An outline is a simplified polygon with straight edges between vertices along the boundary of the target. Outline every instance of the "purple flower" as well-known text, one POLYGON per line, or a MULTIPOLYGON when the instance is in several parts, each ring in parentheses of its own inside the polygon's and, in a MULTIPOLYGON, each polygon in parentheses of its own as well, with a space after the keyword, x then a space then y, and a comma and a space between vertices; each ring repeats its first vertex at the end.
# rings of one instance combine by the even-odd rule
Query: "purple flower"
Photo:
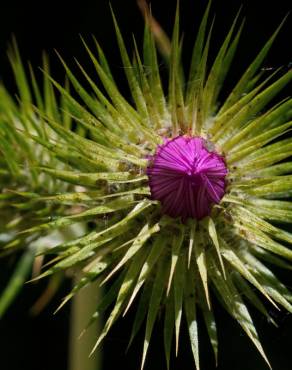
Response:
POLYGON ((179 136, 172 139, 168 140, 162 145, 158 147, 155 154, 152 158, 147 170, 152 199, 160 201, 162 205, 163 212, 174 218, 181 217, 183 221, 189 218, 201 219, 210 214, 213 204, 218 204, 225 193, 227 169, 223 157, 215 152, 209 151, 206 147, 206 143, 204 139, 200 137, 179 136))

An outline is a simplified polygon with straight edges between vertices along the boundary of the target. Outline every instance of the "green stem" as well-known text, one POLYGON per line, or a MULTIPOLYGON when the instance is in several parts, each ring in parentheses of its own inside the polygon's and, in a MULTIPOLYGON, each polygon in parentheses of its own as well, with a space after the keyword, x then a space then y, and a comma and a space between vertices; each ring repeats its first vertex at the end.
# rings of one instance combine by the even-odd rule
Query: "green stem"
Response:
POLYGON ((99 349, 95 351, 93 355, 89 357, 89 355, 97 339, 97 335, 99 331, 99 320, 90 326, 81 338, 79 338, 80 334, 87 324, 96 308, 96 303, 101 293, 97 284, 91 284, 84 288, 77 294, 75 296, 72 302, 71 311, 71 315, 69 351, 69 370, 101 370, 101 350, 99 349))

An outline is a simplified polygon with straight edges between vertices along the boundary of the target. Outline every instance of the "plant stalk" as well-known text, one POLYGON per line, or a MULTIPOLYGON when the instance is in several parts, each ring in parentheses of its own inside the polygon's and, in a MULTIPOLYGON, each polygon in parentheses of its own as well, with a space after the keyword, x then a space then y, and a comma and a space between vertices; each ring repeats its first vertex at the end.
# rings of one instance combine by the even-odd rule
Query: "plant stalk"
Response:
POLYGON ((73 299, 71 307, 70 327, 69 350, 69 370, 101 370, 101 350, 99 347, 89 358, 89 355, 97 339, 100 323, 100 319, 95 321, 95 323, 91 325, 80 338, 80 334, 87 325, 96 308, 97 300, 101 293, 101 288, 95 283, 85 286, 81 291, 77 293, 73 299))

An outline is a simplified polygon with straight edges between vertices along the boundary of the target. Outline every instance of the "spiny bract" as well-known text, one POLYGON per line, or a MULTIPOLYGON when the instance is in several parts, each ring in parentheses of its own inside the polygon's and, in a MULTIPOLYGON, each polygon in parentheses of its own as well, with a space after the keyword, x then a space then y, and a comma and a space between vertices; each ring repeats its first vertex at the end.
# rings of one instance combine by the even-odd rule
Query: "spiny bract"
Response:
MULTIPOLYGON (((70 128, 72 120, 66 111, 66 104, 64 100, 57 106, 57 99, 51 83, 46 75, 43 79, 43 95, 37 85, 34 71, 30 67, 30 81, 27 77, 15 41, 13 47, 9 52, 9 57, 18 90, 18 97, 17 102, 12 98, 4 86, 0 84, 0 203, 0 256, 9 258, 12 253, 24 251, 17 263, 14 272, 11 276, 8 284, 0 296, 0 319, 2 317, 24 284, 33 268, 35 273, 39 273, 40 261, 35 260, 35 256, 42 248, 46 249, 50 245, 64 241, 63 235, 58 232, 53 233, 47 237, 43 238, 41 229, 29 234, 22 232, 30 227, 42 224, 54 214, 64 208, 61 204, 46 203, 39 198, 39 193, 46 195, 68 191, 72 186, 43 173, 38 166, 38 161, 44 161, 52 167, 61 169, 65 166, 46 150, 44 146, 37 145, 39 142, 51 146, 48 137, 52 139, 55 135, 33 106, 33 102, 45 114, 57 120, 61 120, 66 127, 70 128), (36 141, 30 141, 33 136, 36 141)), ((55 286, 60 279, 54 276, 49 283, 50 288, 42 297, 49 297, 48 291, 53 291, 51 284, 55 286)), ((45 301, 41 298, 34 307, 35 312, 43 308, 45 301)), ((48 74, 49 70, 48 58, 44 54, 43 61, 43 68, 48 74)))
POLYGON ((178 350, 182 315, 185 315, 195 362, 199 370, 199 337, 197 321, 197 309, 201 310, 216 358, 218 345, 215 319, 212 308, 212 289, 230 314, 240 325, 267 361, 246 304, 247 300, 272 321, 261 299, 267 300, 292 312, 292 295, 265 263, 291 269, 292 252, 290 248, 292 235, 278 225, 292 221, 291 184, 292 163, 289 159, 292 152, 292 139, 285 134, 292 129, 292 100, 288 98, 273 104, 274 97, 292 80, 292 70, 277 76, 269 74, 265 79, 260 68, 281 26, 274 33, 232 89, 225 101, 219 102, 218 98, 231 65, 243 26, 236 17, 212 64, 208 58, 212 27, 209 23, 210 2, 202 19, 194 46, 188 76, 185 80, 181 58, 182 52, 179 28, 179 14, 177 10, 171 42, 165 42, 152 26, 154 20, 147 11, 142 58, 135 41, 133 61, 129 56, 115 18, 114 23, 124 71, 130 88, 132 103, 128 101, 120 92, 101 47, 96 41, 97 55, 84 44, 103 87, 99 87, 83 68, 78 64, 92 91, 85 90, 62 59, 67 76, 83 103, 71 95, 68 89, 51 79, 52 83, 66 102, 66 109, 78 129, 70 130, 59 118, 42 113, 42 118, 54 133, 54 137, 35 140, 63 162, 63 168, 59 169, 44 162, 41 170, 46 174, 75 186, 72 191, 44 197, 41 193, 39 200, 61 205, 71 214, 29 229, 27 233, 42 232, 46 234, 58 228, 64 228, 79 222, 94 221, 94 227, 82 236, 48 249, 47 254, 57 254, 57 261, 39 277, 45 277, 71 268, 82 269, 83 276, 62 304, 68 301, 81 288, 97 279, 102 284, 112 279, 113 283, 93 314, 91 322, 111 306, 112 310, 98 339, 95 348, 99 345, 117 319, 126 313, 134 300, 140 297, 130 342, 146 320, 142 362, 144 366, 154 324, 161 310, 164 314, 164 346, 168 367, 173 336, 178 350), (173 173, 169 169, 169 154, 173 155, 172 160, 178 164, 187 142, 201 146, 190 154, 187 164, 195 164, 191 169, 173 173), (163 44, 165 63, 169 69, 169 83, 165 93, 160 71, 156 45, 163 44), (197 152, 212 161, 206 173, 194 161, 197 152), (176 154, 167 152, 167 142, 176 154))

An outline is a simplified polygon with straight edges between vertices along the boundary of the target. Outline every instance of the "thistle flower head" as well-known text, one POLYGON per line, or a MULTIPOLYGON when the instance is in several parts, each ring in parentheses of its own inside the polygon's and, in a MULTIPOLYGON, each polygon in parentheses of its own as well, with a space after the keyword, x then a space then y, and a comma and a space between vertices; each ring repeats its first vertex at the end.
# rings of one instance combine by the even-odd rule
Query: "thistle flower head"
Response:
POLYGON ((206 142, 200 137, 179 136, 172 139, 166 139, 164 144, 158 147, 155 154, 152 159, 147 171, 152 199, 159 200, 163 207, 163 212, 174 218, 181 217, 184 221, 188 218, 201 219, 210 214, 213 204, 218 204, 224 195, 225 189, 225 177, 227 173, 227 169, 223 158, 215 152, 210 152, 207 148, 206 142))
POLYGON ((127 312, 134 300, 139 299, 136 318, 133 325, 131 342, 145 321, 146 328, 142 359, 144 365, 154 324, 161 310, 164 315, 164 346, 168 366, 173 335, 178 350, 182 316, 185 315, 195 362, 199 370, 199 341, 197 309, 201 310, 215 355, 218 349, 216 322, 212 307, 214 292, 230 314, 240 325, 267 361, 246 302, 253 305, 272 321, 262 299, 284 307, 292 313, 292 295, 274 274, 266 262, 291 269, 292 251, 288 246, 292 244, 292 235, 277 224, 292 221, 291 184, 292 165, 290 161, 292 140, 284 135, 291 129, 292 99, 287 99, 274 104, 272 99, 292 80, 292 70, 279 76, 263 76, 259 69, 280 27, 276 31, 233 87, 224 102, 218 100, 233 59, 242 29, 237 16, 213 61, 208 58, 211 34, 208 30, 209 3, 198 32, 187 77, 185 77, 181 57, 183 52, 179 29, 179 12, 176 16, 172 38, 166 42, 152 17, 147 15, 142 56, 135 41, 133 62, 127 51, 115 17, 114 21, 123 67, 131 93, 131 103, 121 93, 105 56, 99 44, 95 42, 97 54, 84 44, 101 82, 102 88, 79 66, 91 90, 86 91, 61 57, 68 78, 82 102, 56 81, 50 80, 66 103, 66 111, 73 121, 77 130, 69 130, 58 116, 41 116, 55 134, 45 140, 34 138, 63 164, 58 169, 42 160, 42 172, 66 183, 77 185, 72 191, 40 196, 40 200, 60 204, 66 213, 56 212, 54 220, 28 229, 27 233, 48 232, 90 220, 96 226, 80 237, 48 249, 45 253, 58 255, 55 263, 39 277, 51 275, 71 268, 81 269, 83 276, 64 300, 63 304, 84 286, 96 279, 102 284, 118 276, 93 314, 91 322, 110 306, 112 310, 97 341, 97 347, 118 318, 127 312), (165 95, 156 44, 161 46, 170 71, 165 95))

